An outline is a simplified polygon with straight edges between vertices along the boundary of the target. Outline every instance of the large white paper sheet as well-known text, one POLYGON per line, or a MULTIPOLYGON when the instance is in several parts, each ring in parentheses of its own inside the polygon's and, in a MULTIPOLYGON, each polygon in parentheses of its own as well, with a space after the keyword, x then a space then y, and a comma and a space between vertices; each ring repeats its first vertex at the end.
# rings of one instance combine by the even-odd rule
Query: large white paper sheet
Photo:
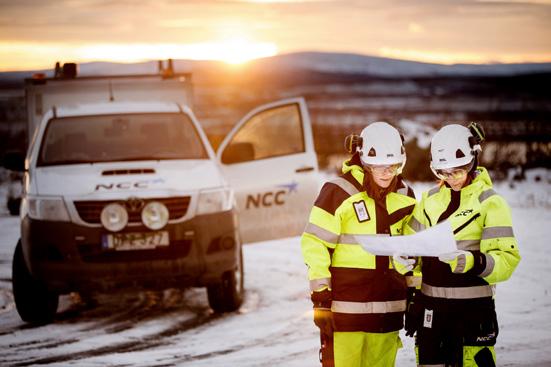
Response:
POLYGON ((421 256, 436 257, 442 254, 458 250, 457 247, 452 228, 448 220, 412 235, 396 236, 379 236, 359 235, 355 236, 357 242, 367 251, 375 255, 386 255, 401 254, 411 256, 421 256))

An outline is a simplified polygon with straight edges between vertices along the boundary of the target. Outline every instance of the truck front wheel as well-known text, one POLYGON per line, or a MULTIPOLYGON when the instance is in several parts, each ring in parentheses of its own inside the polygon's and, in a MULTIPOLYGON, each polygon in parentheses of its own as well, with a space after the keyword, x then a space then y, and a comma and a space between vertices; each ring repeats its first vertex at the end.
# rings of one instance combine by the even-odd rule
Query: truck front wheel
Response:
POLYGON ((59 299, 59 295, 47 289, 45 285, 33 277, 26 265, 23 255, 21 241, 19 241, 16 247, 13 259, 12 268, 12 282, 13 292, 16 308, 22 320, 28 323, 40 325, 52 322, 55 316, 57 310, 59 299))
POLYGON ((222 313, 235 311, 240 307, 243 301, 244 292, 243 261, 242 251, 240 246, 237 268, 232 271, 225 272, 220 282, 207 287, 208 298, 210 307, 216 312, 222 313))

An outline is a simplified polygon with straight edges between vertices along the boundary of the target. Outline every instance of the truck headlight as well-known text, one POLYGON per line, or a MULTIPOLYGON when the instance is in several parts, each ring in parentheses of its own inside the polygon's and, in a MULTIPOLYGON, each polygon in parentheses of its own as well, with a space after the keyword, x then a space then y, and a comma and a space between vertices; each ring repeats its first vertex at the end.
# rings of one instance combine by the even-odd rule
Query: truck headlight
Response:
POLYGON ((152 230, 157 230, 162 228, 168 223, 169 217, 169 213, 168 209, 164 204, 160 202, 153 201, 146 204, 143 209, 141 213, 142 222, 143 222, 145 226, 152 230))
POLYGON ((200 191, 198 200, 197 209, 197 214, 205 214, 230 210, 232 208, 234 199, 232 190, 228 188, 222 188, 220 189, 208 190, 204 190, 200 191))
POLYGON ((62 197, 27 197, 26 210, 30 218, 39 220, 54 221, 70 221, 69 215, 62 197))
POLYGON ((122 229, 127 225, 128 221, 128 213, 126 209, 120 204, 116 203, 110 203, 102 209, 100 217, 102 225, 108 230, 114 232, 120 231, 122 229))

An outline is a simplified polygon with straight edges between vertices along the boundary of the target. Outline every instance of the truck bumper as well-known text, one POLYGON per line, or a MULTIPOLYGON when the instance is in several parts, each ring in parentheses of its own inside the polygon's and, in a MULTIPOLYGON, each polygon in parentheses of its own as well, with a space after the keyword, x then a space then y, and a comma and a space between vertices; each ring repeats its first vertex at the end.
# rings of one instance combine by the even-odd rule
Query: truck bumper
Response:
MULTIPOLYGON (((62 293, 83 290, 90 291, 97 290, 104 291, 115 288, 134 286, 153 288, 204 286, 217 282, 225 272, 236 269, 241 244, 238 236, 236 219, 233 211, 198 216, 182 223, 169 224, 162 229, 168 231, 170 244, 153 249, 120 251, 102 248, 102 237, 110 233, 106 229, 85 227, 74 223, 33 220, 27 216, 22 220, 21 229, 23 250, 26 262, 33 276, 42 281, 52 290, 62 293)), ((123 229, 123 232, 151 232, 144 226, 123 229)))

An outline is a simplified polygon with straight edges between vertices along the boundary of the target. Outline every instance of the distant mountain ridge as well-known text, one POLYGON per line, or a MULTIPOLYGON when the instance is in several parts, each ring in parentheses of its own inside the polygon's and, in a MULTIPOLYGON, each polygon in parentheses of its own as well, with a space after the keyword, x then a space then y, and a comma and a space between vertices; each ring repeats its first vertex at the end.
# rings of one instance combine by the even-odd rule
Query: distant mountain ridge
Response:
POLYGON ((546 73, 551 72, 551 62, 547 63, 490 64, 461 64, 447 65, 387 58, 355 54, 343 53, 301 52, 275 56, 271 58, 260 59, 256 62, 273 62, 283 67, 307 69, 322 72, 360 74, 367 74, 377 76, 391 77, 418 76, 455 76, 460 75, 483 76, 501 76, 534 73, 546 73))
MULTIPOLYGON (((359 75, 368 75, 382 77, 414 77, 501 76, 511 76, 524 74, 545 73, 551 73, 551 62, 547 63, 486 64, 461 64, 447 65, 395 59, 348 53, 308 52, 297 52, 249 61, 248 65, 253 69, 257 70, 284 72, 295 72, 306 71, 322 73, 359 75)), ((79 64, 79 75, 84 76, 101 75, 134 74, 156 73, 158 69, 158 61, 148 61, 135 63, 91 62, 79 64)), ((186 72, 199 73, 221 68, 225 63, 214 61, 174 60, 174 67, 176 72, 186 72)), ((53 64, 51 69, 43 70, 35 70, 0 73, 0 81, 12 81, 30 77, 33 73, 42 72, 49 76, 53 76, 53 64)))

